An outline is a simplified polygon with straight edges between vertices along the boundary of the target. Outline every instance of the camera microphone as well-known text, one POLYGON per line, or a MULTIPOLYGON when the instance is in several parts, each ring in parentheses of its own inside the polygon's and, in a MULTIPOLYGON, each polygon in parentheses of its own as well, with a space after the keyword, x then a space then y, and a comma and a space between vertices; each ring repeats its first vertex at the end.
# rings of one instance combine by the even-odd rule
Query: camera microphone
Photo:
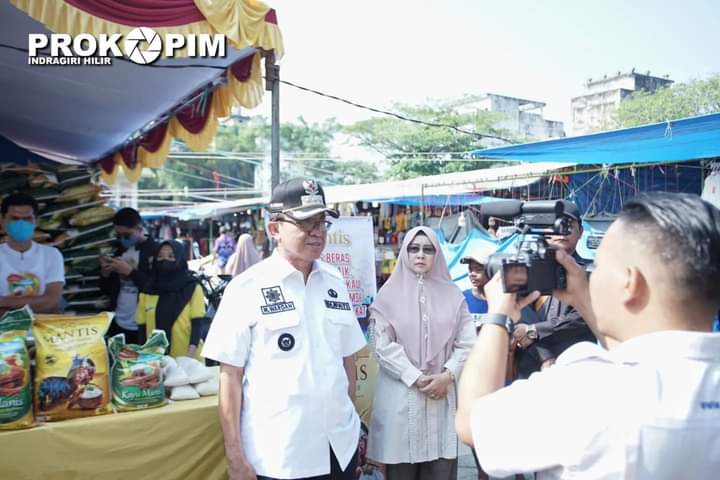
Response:
POLYGON ((501 200, 481 204, 479 209, 482 216, 483 220, 490 217, 509 218, 517 217, 522 214, 523 201, 517 200, 501 200))

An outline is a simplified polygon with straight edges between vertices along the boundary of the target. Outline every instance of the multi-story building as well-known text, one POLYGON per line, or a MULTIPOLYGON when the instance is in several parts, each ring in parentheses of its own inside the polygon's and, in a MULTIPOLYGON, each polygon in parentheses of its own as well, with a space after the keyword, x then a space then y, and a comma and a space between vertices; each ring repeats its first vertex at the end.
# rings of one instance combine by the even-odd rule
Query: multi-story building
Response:
POLYGON ((643 74, 637 73, 634 69, 628 73, 618 72, 616 76, 608 77, 607 75, 600 79, 588 79, 585 85, 586 94, 571 99, 572 117, 572 135, 581 135, 608 128, 612 125, 613 116, 620 103, 630 96, 633 92, 641 90, 653 91, 668 85, 673 82, 669 78, 652 76, 649 72, 643 74))
MULTIPOLYGON (((563 122, 543 119, 543 108, 547 105, 543 102, 489 93, 465 97, 450 104, 460 112, 474 110, 479 110, 503 114, 495 125, 497 128, 505 130, 521 141, 532 141, 564 137, 565 133, 563 122)), ((488 140, 483 142, 487 147, 505 144, 497 141, 488 140)))

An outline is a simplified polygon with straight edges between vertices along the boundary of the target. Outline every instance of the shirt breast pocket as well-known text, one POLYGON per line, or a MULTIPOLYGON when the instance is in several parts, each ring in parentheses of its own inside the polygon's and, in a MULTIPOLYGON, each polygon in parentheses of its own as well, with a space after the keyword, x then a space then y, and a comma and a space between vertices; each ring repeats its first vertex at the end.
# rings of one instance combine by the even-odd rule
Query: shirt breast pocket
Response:
POLYGON ((333 353, 340 357, 344 357, 345 347, 345 339, 350 327, 352 327, 353 322, 357 322, 355 315, 346 311, 334 310, 328 309, 325 318, 325 329, 326 339, 333 353))
POLYGON ((276 360, 290 360, 299 357, 305 346, 304 333, 298 316, 293 312, 287 312, 276 316, 275 318, 267 318, 262 324, 264 350, 269 358, 276 360))

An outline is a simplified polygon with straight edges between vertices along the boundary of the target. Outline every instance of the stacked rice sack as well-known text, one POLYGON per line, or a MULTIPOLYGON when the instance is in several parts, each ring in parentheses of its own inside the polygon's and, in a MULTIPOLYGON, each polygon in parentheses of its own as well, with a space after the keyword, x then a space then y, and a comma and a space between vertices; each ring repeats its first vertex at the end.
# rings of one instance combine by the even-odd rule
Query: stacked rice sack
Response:
POLYGON ((162 406, 166 404, 163 372, 163 356, 168 346, 168 342, 164 330, 154 330, 144 345, 126 344, 124 334, 115 335, 108 340, 108 348, 113 362, 111 370, 111 378, 113 394, 112 402, 118 411, 130 411, 162 406))
POLYGON ((169 356, 165 356, 165 387, 170 390, 169 398, 174 401, 196 399, 202 396, 217 395, 219 388, 219 379, 217 375, 217 369, 212 369, 205 366, 199 361, 193 358, 187 357, 180 357, 174 358, 169 356))
MULTIPOLYGON (((96 184, 93 172, 87 168, 78 166, 28 165, 2 164, 0 168, 0 199, 11 193, 20 192, 31 195, 38 201, 40 208, 33 240, 40 243, 54 246, 61 250, 65 259, 66 281, 63 296, 68 303, 67 312, 82 313, 93 313, 105 310, 109 305, 109 298, 102 295, 98 286, 100 268, 99 255, 112 254, 113 229, 112 220, 115 210, 104 205, 105 199, 101 197, 101 187, 96 184)), ((5 241, 5 232, 0 230, 0 242, 5 241)))

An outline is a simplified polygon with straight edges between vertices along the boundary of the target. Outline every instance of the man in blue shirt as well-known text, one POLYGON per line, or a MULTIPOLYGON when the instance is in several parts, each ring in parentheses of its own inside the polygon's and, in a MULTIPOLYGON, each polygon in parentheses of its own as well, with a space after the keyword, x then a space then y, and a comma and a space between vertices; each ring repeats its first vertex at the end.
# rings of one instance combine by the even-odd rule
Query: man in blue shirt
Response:
POLYGON ((460 259, 460 263, 468 265, 468 273, 469 279, 473 287, 462 292, 466 300, 473 320, 476 320, 479 314, 487 313, 487 303, 483 289, 488 280, 485 270, 488 259, 488 255, 478 252, 474 252, 460 259))

